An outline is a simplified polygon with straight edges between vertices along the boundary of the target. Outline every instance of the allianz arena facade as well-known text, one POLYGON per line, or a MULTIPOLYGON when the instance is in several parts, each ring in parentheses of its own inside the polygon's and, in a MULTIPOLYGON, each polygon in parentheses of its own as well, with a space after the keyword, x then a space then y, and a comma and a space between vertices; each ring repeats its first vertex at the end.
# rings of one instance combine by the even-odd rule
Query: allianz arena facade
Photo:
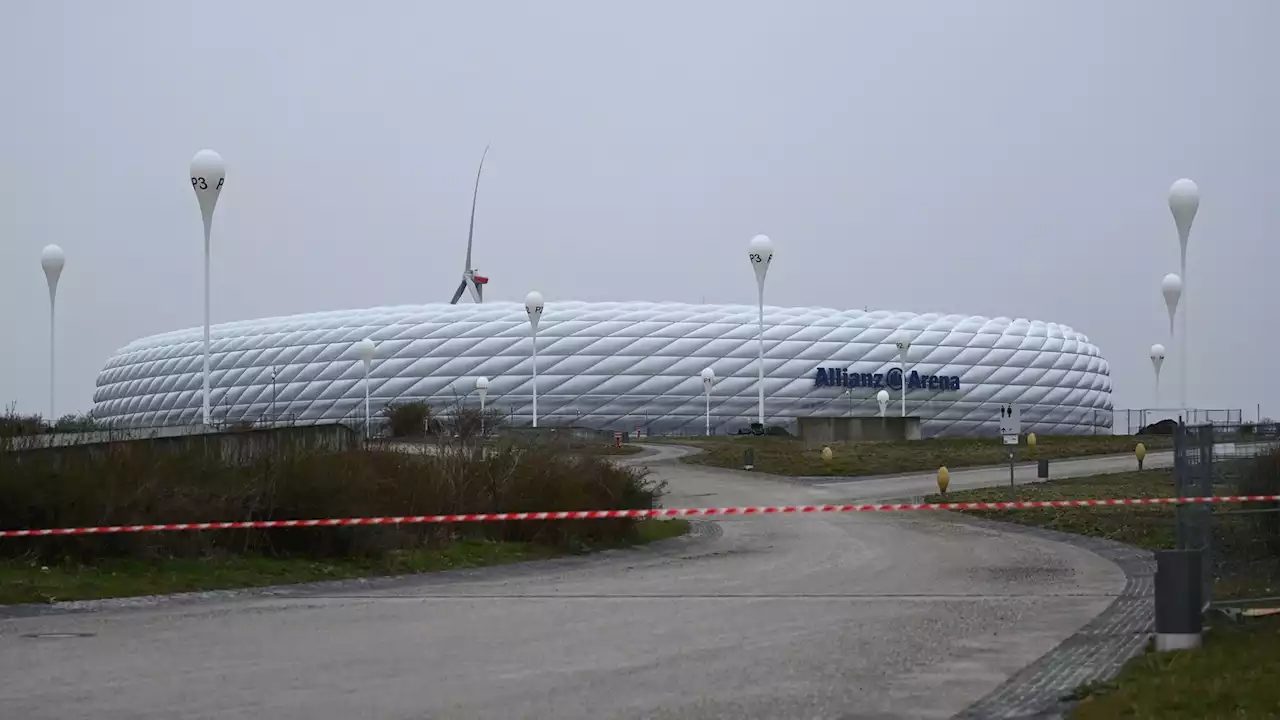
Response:
MULTIPOLYGON (((800 417, 878 416, 877 391, 890 389, 890 414, 901 413, 896 333, 908 330, 913 337, 908 363, 907 415, 920 417, 923 436, 988 435, 997 433, 999 403, 1015 402, 1021 407, 1024 430, 1048 434, 1109 434, 1112 418, 1110 367, 1087 337, 1064 325, 1019 319, 765 306, 766 424, 787 424, 800 417)), ((326 312, 226 323, 211 327, 211 402, 213 420, 237 421, 289 417, 301 422, 363 419, 364 369, 354 345, 367 336, 378 345, 369 383, 373 416, 389 403, 424 400, 438 407, 480 402, 474 391, 477 376, 491 380, 486 404, 507 412, 515 425, 532 422, 532 337, 523 304, 490 303, 475 305, 434 304, 326 312)), ((710 366, 718 379, 711 396, 711 426, 721 434, 747 427, 757 416, 758 309, 754 306, 635 302, 553 302, 547 304, 538 332, 538 424, 627 430, 642 426, 650 433, 703 433, 706 407, 700 372, 710 366)), ((201 412, 202 329, 196 328, 139 339, 110 357, 96 383, 94 416, 113 426, 145 427, 199 423, 201 412)))

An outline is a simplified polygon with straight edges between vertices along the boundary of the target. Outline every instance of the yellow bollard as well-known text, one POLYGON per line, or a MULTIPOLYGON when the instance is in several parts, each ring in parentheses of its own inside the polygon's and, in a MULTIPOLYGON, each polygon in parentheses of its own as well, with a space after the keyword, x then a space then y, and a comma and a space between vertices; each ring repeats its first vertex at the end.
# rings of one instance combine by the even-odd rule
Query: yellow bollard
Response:
POLYGON ((1143 464, 1146 453, 1146 449, 1143 443, 1139 442, 1135 448, 1135 454, 1138 464, 1139 471, 1143 469, 1143 464))
POLYGON ((949 485, 949 470, 944 466, 939 468, 937 475, 937 484, 941 494, 945 495, 949 485))
POLYGON ((1028 433, 1026 440, 1029 448, 1034 449, 1037 443, 1037 439, 1036 435, 1033 431, 1032 433, 1028 433))
POLYGON ((825 463, 830 463, 832 459, 833 455, 831 448, 828 446, 824 446, 821 453, 822 458, 825 463))

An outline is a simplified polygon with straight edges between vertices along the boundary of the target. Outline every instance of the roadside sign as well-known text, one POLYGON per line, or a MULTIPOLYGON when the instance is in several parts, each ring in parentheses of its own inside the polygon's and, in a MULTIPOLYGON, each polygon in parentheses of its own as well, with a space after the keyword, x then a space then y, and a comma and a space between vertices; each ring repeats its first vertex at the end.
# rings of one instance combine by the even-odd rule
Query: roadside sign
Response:
POLYGON ((1018 445, 1019 439, 1019 435, 1003 435, 1003 441, 1005 445, 1018 445))
POLYGON ((1016 444, 1016 437, 1021 434, 1021 428, 1020 411, 1018 406, 1014 404, 1002 404, 1000 408, 1000 434, 1007 437, 1011 435, 1015 437, 1015 442, 1012 444, 1016 444))

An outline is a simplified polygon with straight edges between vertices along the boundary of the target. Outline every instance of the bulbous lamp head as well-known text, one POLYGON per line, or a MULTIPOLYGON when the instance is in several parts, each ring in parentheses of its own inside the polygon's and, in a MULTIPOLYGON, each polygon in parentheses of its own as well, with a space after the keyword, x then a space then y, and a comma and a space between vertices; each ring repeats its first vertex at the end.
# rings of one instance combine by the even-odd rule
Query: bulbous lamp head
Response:
POLYGON ((356 343, 356 350, 359 357, 366 365, 373 361, 376 351, 376 345, 371 339, 366 338, 356 343))
POLYGON ((544 300, 542 294, 536 291, 530 291, 526 297, 525 302, 525 308, 529 321, 534 332, 536 332, 541 318, 544 311, 544 300))
POLYGON ((714 372, 711 368, 706 368, 701 371, 701 379, 705 391, 709 392, 714 386, 716 379, 714 372))
POLYGON ((912 338, 911 333, 904 331, 900 331, 893 336, 892 341, 898 350, 899 355, 902 361, 905 361, 910 349, 912 338))
POLYGON ((199 203, 206 225, 210 222, 218 199, 225 183, 226 168, 222 158, 217 152, 206 149, 195 154, 190 163, 190 181, 199 203))
POLYGON ((1150 357, 1157 377, 1159 376, 1164 361, 1166 357, 1166 348, 1161 344, 1158 343, 1151 346, 1150 353, 1150 357))
POLYGON ((476 379, 475 384, 476 389, 483 401, 489 388, 489 381, 487 377, 480 376, 476 379))
POLYGON ((1161 286, 1161 291, 1165 301, 1170 320, 1171 333, 1172 333, 1173 323, 1177 308, 1182 292, 1183 286, 1181 278, 1176 273, 1169 273, 1162 279, 1161 286))
POLYGON ((41 255, 41 263, 51 294, 55 289, 65 265, 65 254, 58 245, 52 244, 44 248, 41 255))
POLYGON ((881 417, 887 412, 887 407, 890 400, 890 396, 888 392, 882 389, 877 393, 876 398, 879 405, 881 417))
POLYGON ((774 254, 774 245, 768 236, 762 234, 754 236, 749 244, 749 259, 754 270, 758 285, 762 293, 766 276, 774 254))
POLYGON ((1174 182, 1170 189, 1168 202, 1177 227, 1181 249, 1185 252, 1192 224, 1197 213, 1200 201, 1200 197, 1198 187, 1192 180, 1184 178, 1174 182))

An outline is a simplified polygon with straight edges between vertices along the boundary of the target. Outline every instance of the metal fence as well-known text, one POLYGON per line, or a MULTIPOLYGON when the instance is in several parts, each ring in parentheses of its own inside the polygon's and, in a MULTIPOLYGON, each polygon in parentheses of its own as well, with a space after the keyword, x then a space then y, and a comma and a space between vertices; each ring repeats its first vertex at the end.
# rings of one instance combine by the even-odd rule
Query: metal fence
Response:
MULTIPOLYGON (((1247 505, 1187 505, 1176 508, 1177 547, 1202 551, 1205 607, 1237 605, 1267 600, 1280 600, 1280 503, 1251 503, 1247 505)), ((1175 434, 1175 478, 1177 494, 1184 497, 1202 497, 1218 495, 1280 495, 1280 424, 1235 423, 1226 424, 1179 426, 1175 434)))
MULTIPOLYGON (((1139 409, 1115 409, 1112 427, 1113 434, 1124 435, 1134 435, 1139 433, 1142 429, 1159 422, 1167 420, 1176 422, 1183 414, 1183 410, 1178 408, 1143 408, 1139 409)), ((1243 423, 1243 411, 1239 409, 1209 409, 1191 408, 1186 411, 1189 425, 1194 426, 1203 424, 1222 425, 1239 425, 1243 423)))

